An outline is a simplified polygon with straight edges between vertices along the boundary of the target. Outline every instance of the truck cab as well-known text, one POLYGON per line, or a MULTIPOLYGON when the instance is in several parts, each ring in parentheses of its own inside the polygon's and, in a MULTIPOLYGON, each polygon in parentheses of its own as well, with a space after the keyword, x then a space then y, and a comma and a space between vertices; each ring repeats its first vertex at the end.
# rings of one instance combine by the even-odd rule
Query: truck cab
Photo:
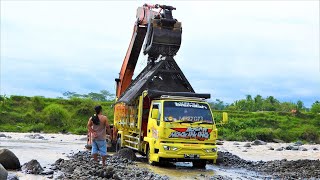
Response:
POLYGON ((121 103, 115 105, 115 126, 117 129, 118 145, 118 149, 124 147, 130 148, 147 156, 148 162, 153 165, 160 162, 171 161, 186 161, 193 162, 193 166, 204 167, 207 161, 211 161, 215 162, 217 158, 217 149, 216 144, 217 134, 217 130, 210 106, 203 97, 191 97, 200 94, 190 93, 189 97, 170 95, 160 95, 154 96, 145 90, 137 100, 135 105, 128 105, 121 103))

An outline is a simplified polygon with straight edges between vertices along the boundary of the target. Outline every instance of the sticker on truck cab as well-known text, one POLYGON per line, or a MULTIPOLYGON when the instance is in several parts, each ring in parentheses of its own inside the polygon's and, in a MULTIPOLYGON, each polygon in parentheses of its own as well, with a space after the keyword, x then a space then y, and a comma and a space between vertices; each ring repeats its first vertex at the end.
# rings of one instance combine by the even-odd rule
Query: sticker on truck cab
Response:
POLYGON ((169 136, 169 138, 179 138, 192 139, 196 139, 202 141, 206 140, 210 138, 210 134, 212 130, 212 129, 205 128, 201 127, 191 127, 187 128, 170 128, 176 132, 171 132, 171 134, 169 136))

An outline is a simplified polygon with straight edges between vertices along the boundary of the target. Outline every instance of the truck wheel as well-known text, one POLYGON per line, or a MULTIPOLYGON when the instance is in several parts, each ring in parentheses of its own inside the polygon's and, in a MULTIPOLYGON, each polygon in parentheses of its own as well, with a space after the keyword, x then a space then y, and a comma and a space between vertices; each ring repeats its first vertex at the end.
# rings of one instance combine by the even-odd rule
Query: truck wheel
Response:
POLYGON ((148 164, 152 165, 152 166, 156 165, 156 162, 155 162, 151 160, 150 159, 150 147, 148 147, 146 155, 147 155, 148 164))
POLYGON ((201 169, 206 167, 206 160, 200 160, 196 161, 191 162, 193 163, 193 167, 197 168, 201 168, 201 169))
POLYGON ((116 144, 116 152, 118 152, 121 148, 121 140, 122 139, 118 138, 116 144))

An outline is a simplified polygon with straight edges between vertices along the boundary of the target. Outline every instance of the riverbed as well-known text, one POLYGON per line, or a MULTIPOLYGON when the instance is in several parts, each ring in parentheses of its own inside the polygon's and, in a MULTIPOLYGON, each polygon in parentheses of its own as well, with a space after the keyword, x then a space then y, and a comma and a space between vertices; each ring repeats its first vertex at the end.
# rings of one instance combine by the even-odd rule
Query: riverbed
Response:
MULTIPOLYGON (((49 168, 58 158, 68 159, 68 155, 85 150, 84 146, 86 143, 86 135, 58 134, 38 134, 38 137, 42 136, 41 139, 34 139, 31 137, 37 133, 13 133, 3 132, 8 137, 0 137, 0 149, 6 148, 12 151, 19 158, 21 165, 33 159, 38 160, 42 167, 49 168)), ((246 160, 257 161, 265 161, 285 159, 289 160, 308 159, 320 159, 320 151, 313 149, 320 149, 320 145, 314 144, 303 145, 298 148, 307 148, 307 151, 296 150, 298 151, 288 150, 279 151, 273 150, 269 150, 271 147, 275 149, 292 145, 292 143, 268 143, 265 145, 251 145, 251 147, 243 147, 247 142, 224 141, 222 145, 219 146, 219 151, 227 151, 240 157, 246 160)), ((246 179, 247 176, 251 179, 259 179, 267 176, 265 176, 259 173, 242 169, 223 168, 215 165, 208 164, 205 169, 196 169, 192 167, 192 163, 173 163, 168 166, 164 167, 151 166, 145 163, 139 162, 138 161, 137 166, 149 169, 155 173, 162 175, 166 175, 171 179, 206 179, 214 175, 218 175, 227 176, 233 178, 237 178, 246 179)), ((22 180, 27 179, 47 179, 46 176, 25 175, 24 173, 11 171, 10 173, 15 174, 22 180)))

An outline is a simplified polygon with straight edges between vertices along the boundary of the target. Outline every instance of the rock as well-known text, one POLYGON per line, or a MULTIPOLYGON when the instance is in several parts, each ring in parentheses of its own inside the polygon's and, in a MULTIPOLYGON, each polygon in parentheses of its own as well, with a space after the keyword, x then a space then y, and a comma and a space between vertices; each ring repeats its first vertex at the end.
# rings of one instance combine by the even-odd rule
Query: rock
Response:
POLYGON ((44 139, 44 137, 39 134, 33 134, 35 135, 30 134, 32 135, 25 135, 25 137, 27 137, 31 139, 44 139))
POLYGON ((0 152, 0 162, 5 169, 16 170, 16 169, 20 169, 20 162, 19 160, 14 153, 7 149, 1 149, 0 152))
POLYGON ((114 173, 114 167, 110 166, 109 166, 105 169, 104 176, 102 177, 108 178, 112 178, 114 173))
POLYGON ((246 147, 251 147, 250 143, 247 143, 243 146, 246 147))
POLYGON ((297 151, 299 150, 299 147, 297 146, 293 146, 292 150, 297 151))
POLYGON ((261 140, 256 140, 251 144, 254 145, 266 145, 267 143, 261 140))
POLYGON ((223 142, 222 141, 218 141, 217 140, 216 145, 223 145, 223 142))
POLYGON ((38 135, 35 136, 35 139, 44 139, 44 137, 38 134, 38 135))
POLYGON ((60 171, 56 172, 53 174, 53 179, 64 179, 65 177, 64 173, 60 171))
POLYGON ((304 144, 300 141, 298 141, 294 143, 294 146, 300 146, 304 144))
POLYGON ((249 152, 247 150, 243 150, 242 152, 249 152))
POLYGON ((313 148, 314 151, 318 151, 318 148, 313 148))
POLYGON ((273 139, 273 142, 280 143, 284 143, 284 141, 279 139, 273 139))
POLYGON ((132 150, 128 148, 125 148, 120 150, 115 154, 113 155, 117 157, 125 158, 132 161, 136 160, 136 156, 133 150, 132 150))
POLYGON ((38 161, 34 159, 32 159, 32 160, 26 163, 22 166, 22 171, 26 172, 28 174, 40 174, 43 170, 43 169, 38 161))
POLYGON ((274 148, 270 146, 268 149, 269 150, 274 150, 274 148))
POLYGON ((302 148, 302 151, 307 151, 307 148, 302 148))
POLYGON ((282 147, 278 148, 277 147, 276 151, 283 151, 284 148, 282 147))
POLYGON ((18 176, 14 174, 9 173, 7 179, 8 180, 19 180, 18 176))
POLYGON ((54 171, 52 170, 45 170, 40 173, 42 175, 50 175, 54 174, 54 171))
POLYGON ((7 170, 3 167, 1 163, 0 164, 0 180, 6 180, 8 176, 8 174, 7 170))
POLYGON ((0 134, 0 137, 6 137, 6 135, 4 134, 0 134))
POLYGON ((87 137, 83 137, 78 140, 82 141, 87 141, 89 139, 87 137))
POLYGON ((232 144, 234 145, 241 145, 237 142, 236 142, 234 143, 232 144))
POLYGON ((290 146, 285 147, 286 150, 292 150, 293 146, 289 145, 290 146))

